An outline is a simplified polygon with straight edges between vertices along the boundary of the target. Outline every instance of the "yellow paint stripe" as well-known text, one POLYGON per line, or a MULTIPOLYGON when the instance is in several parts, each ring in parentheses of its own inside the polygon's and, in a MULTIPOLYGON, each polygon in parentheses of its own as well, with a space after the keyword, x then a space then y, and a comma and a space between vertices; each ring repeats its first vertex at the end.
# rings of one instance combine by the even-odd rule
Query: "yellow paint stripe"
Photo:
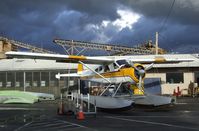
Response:
POLYGON ((82 73, 83 69, 83 65, 82 64, 78 64, 78 73, 82 73))
POLYGON ((84 56, 79 56, 71 55, 70 54, 69 59, 82 60, 86 60, 86 57, 84 56))
POLYGON ((166 59, 163 57, 156 57, 155 59, 155 63, 161 63, 166 62, 166 59))

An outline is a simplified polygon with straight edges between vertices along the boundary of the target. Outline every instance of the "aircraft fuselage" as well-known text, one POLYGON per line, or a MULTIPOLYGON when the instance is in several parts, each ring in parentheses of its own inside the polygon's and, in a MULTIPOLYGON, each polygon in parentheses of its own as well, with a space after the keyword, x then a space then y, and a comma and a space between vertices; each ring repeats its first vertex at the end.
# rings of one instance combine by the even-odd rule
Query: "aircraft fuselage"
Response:
POLYGON ((105 79, 107 79, 112 83, 120 83, 124 82, 137 83, 139 80, 136 75, 135 73, 135 69, 132 67, 128 67, 130 68, 122 68, 118 70, 114 71, 100 73, 101 76, 98 75, 94 73, 90 74, 90 76, 83 77, 80 79, 92 81, 94 82, 107 83, 109 82, 105 79), (105 78, 100 77, 102 76, 105 78))

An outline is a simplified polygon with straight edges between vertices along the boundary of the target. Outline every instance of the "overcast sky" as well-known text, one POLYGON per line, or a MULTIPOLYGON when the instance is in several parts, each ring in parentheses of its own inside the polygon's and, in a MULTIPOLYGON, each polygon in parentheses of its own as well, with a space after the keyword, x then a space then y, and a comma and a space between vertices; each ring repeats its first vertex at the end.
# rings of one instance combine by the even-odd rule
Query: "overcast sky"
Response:
POLYGON ((0 0, 0 35, 21 41, 30 43, 40 47, 47 48, 53 50, 57 50, 57 46, 52 42, 54 38, 68 39, 88 41, 104 43, 110 43, 133 47, 142 43, 148 40, 154 40, 156 31, 160 31, 159 42, 160 47, 164 48, 170 51, 182 53, 199 53, 199 0, 175 0, 172 11, 171 8, 174 0, 0 0))

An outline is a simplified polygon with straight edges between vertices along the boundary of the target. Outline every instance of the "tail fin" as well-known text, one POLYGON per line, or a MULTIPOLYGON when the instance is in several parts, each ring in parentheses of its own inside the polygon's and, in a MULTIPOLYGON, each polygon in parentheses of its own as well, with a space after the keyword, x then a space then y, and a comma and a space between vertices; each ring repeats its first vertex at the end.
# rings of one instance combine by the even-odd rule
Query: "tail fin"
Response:
POLYGON ((77 74, 82 74, 83 72, 83 65, 79 63, 78 65, 77 74))

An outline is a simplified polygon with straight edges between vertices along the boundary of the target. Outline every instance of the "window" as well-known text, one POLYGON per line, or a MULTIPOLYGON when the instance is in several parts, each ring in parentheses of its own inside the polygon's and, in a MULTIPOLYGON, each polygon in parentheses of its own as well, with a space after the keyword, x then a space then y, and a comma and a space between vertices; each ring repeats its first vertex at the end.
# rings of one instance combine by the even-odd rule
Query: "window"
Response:
POLYGON ((40 85, 40 72, 33 72, 33 87, 39 87, 40 85))
POLYGON ((24 73, 22 72, 16 72, 16 76, 15 87, 23 87, 24 85, 24 73))
POLYGON ((104 72, 109 72, 110 70, 107 64, 104 69, 104 72))
POLYGON ((116 62, 121 68, 121 66, 124 67, 128 68, 132 66, 125 60, 117 60, 116 62))
POLYGON ((195 81, 193 81, 199 85, 199 72, 195 72, 194 75, 195 73, 195 81))
POLYGON ((41 85, 39 86, 44 87, 48 87, 49 85, 49 72, 41 72, 41 85))
POLYGON ((49 86, 52 87, 58 87, 58 79, 55 78, 57 77, 55 77, 57 73, 58 72, 50 72, 50 79, 49 86))
POLYGON ((129 64, 125 61, 127 60, 118 60, 116 61, 119 66, 129 64))
POLYGON ((14 87, 15 81, 15 73, 13 72, 8 72, 7 74, 7 78, 6 87, 14 87))
POLYGON ((166 73, 166 83, 184 83, 184 80, 183 73, 166 73))
POLYGON ((25 81, 26 79, 25 83, 25 87, 32 87, 32 72, 25 72, 25 78, 26 76, 25 81))
POLYGON ((99 72, 101 72, 103 69, 101 65, 99 68, 99 72))
POLYGON ((98 68, 96 68, 95 71, 98 72, 98 68))
POLYGON ((6 74, 7 73, 4 72, 0 73, 0 87, 6 87, 6 74))
POLYGON ((117 63, 113 63, 114 70, 115 69, 117 69, 119 67, 115 64, 117 63))

